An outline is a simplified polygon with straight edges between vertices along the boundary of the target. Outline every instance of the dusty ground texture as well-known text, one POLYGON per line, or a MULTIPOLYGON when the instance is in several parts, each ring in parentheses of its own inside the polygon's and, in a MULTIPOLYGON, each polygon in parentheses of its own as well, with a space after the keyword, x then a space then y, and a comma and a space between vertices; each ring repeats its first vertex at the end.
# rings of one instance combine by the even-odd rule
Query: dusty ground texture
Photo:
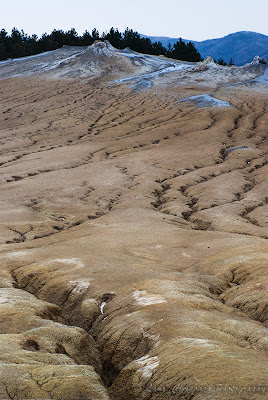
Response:
POLYGON ((0 234, 1 250, 0 291, 1 350, 0 355, 0 399, 139 400, 227 400, 267 399, 268 393, 268 286, 267 270, 268 206, 267 117, 268 93, 266 66, 254 63, 238 68, 217 66, 209 59, 200 64, 182 63, 160 57, 142 56, 129 50, 117 51, 108 44, 97 43, 89 48, 65 48, 41 56, 0 64, 1 121, 0 140, 0 234), (251 80, 261 75, 259 82, 251 80))

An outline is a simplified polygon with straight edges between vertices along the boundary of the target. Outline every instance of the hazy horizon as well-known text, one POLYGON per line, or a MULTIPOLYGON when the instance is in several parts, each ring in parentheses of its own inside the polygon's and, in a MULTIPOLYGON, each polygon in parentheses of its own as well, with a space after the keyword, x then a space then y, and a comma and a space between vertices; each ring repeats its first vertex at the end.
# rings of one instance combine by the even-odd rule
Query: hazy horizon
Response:
POLYGON ((100 7, 94 2, 83 0, 76 0, 75 4, 72 0, 59 1, 49 0, 45 3, 32 0, 26 0, 22 2, 15 0, 11 3, 4 3, 1 8, 0 27, 10 32, 13 27, 25 31, 28 35, 36 34, 40 37, 44 32, 49 33, 54 29, 68 30, 74 27, 80 35, 86 30, 90 31, 96 27, 100 33, 109 30, 112 26, 120 31, 124 31, 126 27, 132 28, 142 34, 150 36, 181 37, 197 41, 222 37, 240 31, 250 31, 268 35, 268 28, 265 17, 268 13, 268 0, 256 0, 252 10, 252 1, 246 0, 236 0, 235 5, 233 0, 226 0, 215 4, 215 0, 205 0, 201 2, 197 0, 189 0, 186 5, 185 1, 167 0, 163 7, 163 2, 158 0, 147 0, 147 2, 137 0, 133 3, 126 3, 122 0, 117 0, 113 2, 103 0, 100 7))

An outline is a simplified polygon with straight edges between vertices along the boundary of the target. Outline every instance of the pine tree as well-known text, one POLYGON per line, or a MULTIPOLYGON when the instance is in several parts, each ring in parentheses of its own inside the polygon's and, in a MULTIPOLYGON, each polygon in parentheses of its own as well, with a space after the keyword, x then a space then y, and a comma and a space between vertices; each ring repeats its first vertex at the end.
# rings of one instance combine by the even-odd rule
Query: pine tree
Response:
POLYGON ((217 63, 219 65, 226 66, 227 64, 228 63, 224 62, 225 61, 221 58, 220 57, 217 63))
POLYGON ((2 29, 0 32, 0 60, 4 60, 8 58, 9 56, 8 50, 6 46, 8 33, 4 30, 6 29, 2 29))
POLYGON ((36 35, 28 36, 23 30, 19 31, 17 28, 13 28, 10 36, 3 28, 0 32, 0 60, 4 60, 8 58, 12 58, 26 56, 43 52, 57 49, 65 45, 69 45, 73 46, 82 45, 88 46, 93 44, 95 40, 109 40, 113 46, 120 49, 128 47, 135 51, 142 53, 156 55, 164 55, 186 61, 200 61, 200 55, 191 42, 185 44, 180 38, 172 47, 169 43, 167 49, 163 46, 161 42, 156 42, 152 43, 150 39, 143 37, 137 32, 127 28, 122 35, 119 30, 112 27, 108 33, 103 33, 101 36, 96 28, 93 29, 91 34, 86 30, 80 37, 74 28, 66 32, 54 29, 50 34, 44 33, 39 39, 36 35))
POLYGON ((187 51, 186 55, 187 61, 196 62, 202 61, 201 60, 201 56, 199 52, 197 50, 192 42, 188 42, 187 45, 187 51))
POLYGON ((86 46, 90 46, 91 45, 94 43, 94 40, 90 33, 86 30, 83 34, 82 38, 82 42, 81 44, 86 46))
POLYGON ((171 52, 171 56, 176 59, 184 61, 187 61, 187 47, 185 43, 183 42, 181 38, 178 39, 180 40, 176 42, 173 46, 173 48, 171 52))
POLYGON ((72 28, 67 32, 65 34, 65 44, 72 46, 79 45, 80 40, 79 39, 78 34, 75 29, 76 28, 72 28))
POLYGON ((115 29, 112 27, 108 33, 102 35, 104 40, 108 40, 111 44, 113 46, 118 49, 122 48, 123 43, 123 39, 121 33, 117 30, 119 29, 115 29))
POLYGON ((158 55, 164 55, 166 52, 166 50, 160 41, 156 42, 155 41, 152 45, 153 54, 158 55))
POLYGON ((100 38, 100 36, 98 30, 95 28, 93 29, 91 34, 94 41, 97 40, 101 39, 100 38))

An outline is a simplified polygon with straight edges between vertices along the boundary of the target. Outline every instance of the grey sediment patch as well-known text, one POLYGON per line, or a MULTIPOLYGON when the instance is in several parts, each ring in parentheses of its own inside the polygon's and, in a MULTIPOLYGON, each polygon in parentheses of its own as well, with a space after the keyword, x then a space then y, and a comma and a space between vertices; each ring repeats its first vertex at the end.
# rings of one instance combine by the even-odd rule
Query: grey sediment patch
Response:
POLYGON ((133 89, 133 93, 140 91, 146 90, 152 87, 153 85, 152 81, 151 81, 148 79, 142 79, 142 80, 138 82, 133 85, 132 85, 129 87, 133 89))
POLYGON ((268 84, 268 67, 264 72, 263 74, 252 80, 252 82, 255 82, 263 84, 268 84))
POLYGON ((220 100, 215 98, 210 94, 203 94, 205 95, 200 95, 188 97, 179 101, 178 102, 178 103, 185 102, 191 102, 195 104, 196 106, 201 108, 206 107, 229 107, 233 106, 227 101, 220 100))
POLYGON ((243 149, 250 149, 250 147, 246 146, 241 146, 237 147, 231 148, 225 150, 225 153, 229 153, 236 150, 243 149))
POLYGON ((162 76, 172 72, 176 72, 184 70, 189 68, 194 64, 186 64, 182 62, 179 62, 175 63, 169 63, 159 68, 159 66, 153 71, 145 73, 145 74, 125 78, 116 80, 109 83, 109 85, 110 85, 127 82, 130 81, 134 81, 142 79, 148 79, 148 80, 156 78, 160 76, 162 76))

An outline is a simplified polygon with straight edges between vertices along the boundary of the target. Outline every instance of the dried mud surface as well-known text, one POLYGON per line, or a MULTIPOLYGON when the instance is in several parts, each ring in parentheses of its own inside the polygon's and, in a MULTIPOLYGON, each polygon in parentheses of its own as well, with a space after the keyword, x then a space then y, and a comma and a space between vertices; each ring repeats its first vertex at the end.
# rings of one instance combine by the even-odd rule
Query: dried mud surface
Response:
MULTIPOLYGON (((98 44, 80 57, 65 61, 42 73, 25 73, 27 65, 9 70, 5 63, 0 87, 1 101, 0 158, 0 237, 1 249, 0 294, 1 347, 0 358, 0 399, 167 400, 227 400, 266 399, 268 391, 268 280, 267 275, 268 239, 267 85, 247 81, 263 74, 263 66, 252 65, 235 69, 214 66, 210 61, 181 69, 177 63, 173 71, 155 74, 156 68, 169 68, 170 60, 118 54, 110 47, 98 44), (182 99, 214 92, 214 97, 230 103, 229 107, 199 106, 192 102, 178 102, 182 99)), ((71 55, 79 53, 79 49, 67 49, 71 55)))

